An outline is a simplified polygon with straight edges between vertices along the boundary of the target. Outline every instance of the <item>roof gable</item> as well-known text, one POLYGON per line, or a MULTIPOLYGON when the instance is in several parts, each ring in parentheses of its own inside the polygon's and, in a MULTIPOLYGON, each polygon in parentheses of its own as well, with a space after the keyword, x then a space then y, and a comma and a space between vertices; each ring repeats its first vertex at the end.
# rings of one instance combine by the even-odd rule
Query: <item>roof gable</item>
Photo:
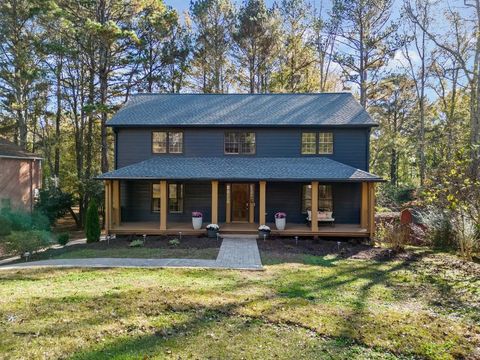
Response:
POLYGON ((130 99, 113 117, 108 123, 109 126, 240 126, 260 127, 265 126, 375 126, 376 124, 350 93, 319 93, 317 94, 141 94, 133 95, 130 99))

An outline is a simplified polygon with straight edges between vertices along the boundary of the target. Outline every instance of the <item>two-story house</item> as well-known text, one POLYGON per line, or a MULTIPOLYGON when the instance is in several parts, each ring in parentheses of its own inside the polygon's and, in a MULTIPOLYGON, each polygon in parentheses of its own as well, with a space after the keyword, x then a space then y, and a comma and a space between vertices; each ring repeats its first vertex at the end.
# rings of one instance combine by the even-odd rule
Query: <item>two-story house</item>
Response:
POLYGON ((222 232, 254 233, 261 224, 269 225, 275 234, 293 236, 372 236, 374 229, 374 184, 382 179, 368 172, 370 132, 375 123, 368 114, 349 93, 324 93, 320 94, 140 94, 133 96, 108 123, 115 133, 115 169, 98 177, 105 181, 106 221, 106 232, 121 234, 196 234, 206 230, 193 230, 191 221, 192 211, 203 212, 204 223, 218 223, 222 232), (276 212, 286 212, 287 224, 285 231, 277 231, 272 224, 276 212), (333 224, 322 223, 318 210, 329 212, 333 224))

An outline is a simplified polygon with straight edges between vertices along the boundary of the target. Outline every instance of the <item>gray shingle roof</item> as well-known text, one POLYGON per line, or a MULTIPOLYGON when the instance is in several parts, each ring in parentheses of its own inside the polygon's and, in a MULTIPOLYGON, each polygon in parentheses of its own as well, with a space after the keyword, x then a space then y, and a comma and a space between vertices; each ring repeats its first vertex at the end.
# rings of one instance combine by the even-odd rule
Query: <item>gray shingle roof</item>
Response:
POLYGON ((315 94, 141 94, 133 95, 130 99, 113 117, 108 123, 109 126, 155 126, 159 125, 174 126, 316 126, 320 125, 337 126, 345 125, 354 126, 375 126, 376 124, 350 93, 319 93, 315 94))
POLYGON ((364 181, 383 181, 380 177, 325 157, 279 158, 244 157, 208 157, 204 158, 182 157, 165 157, 159 156, 100 175, 98 179, 150 179, 181 180, 241 180, 312 181, 310 180, 353 182, 364 181))
POLYGON ((27 151, 21 147, 5 139, 0 138, 0 157, 11 158, 37 159, 42 159, 41 157, 33 153, 27 151))

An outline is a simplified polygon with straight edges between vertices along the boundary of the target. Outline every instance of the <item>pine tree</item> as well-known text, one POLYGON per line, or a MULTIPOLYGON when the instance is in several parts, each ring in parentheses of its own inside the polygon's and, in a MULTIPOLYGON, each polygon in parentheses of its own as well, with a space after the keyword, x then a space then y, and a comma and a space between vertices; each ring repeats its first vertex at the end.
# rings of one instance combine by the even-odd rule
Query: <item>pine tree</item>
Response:
POLYGON ((96 242, 100 241, 100 234, 101 232, 98 211, 98 207, 96 202, 93 198, 90 202, 88 207, 86 219, 85 234, 87 239, 87 243, 96 242))

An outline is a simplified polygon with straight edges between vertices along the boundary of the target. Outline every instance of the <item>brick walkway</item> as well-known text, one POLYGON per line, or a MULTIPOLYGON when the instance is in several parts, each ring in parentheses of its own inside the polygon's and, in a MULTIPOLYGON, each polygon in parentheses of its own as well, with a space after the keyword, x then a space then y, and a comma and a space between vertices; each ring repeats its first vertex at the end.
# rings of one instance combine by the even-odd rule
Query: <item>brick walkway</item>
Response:
POLYGON ((76 259, 55 259, 12 264, 0 266, 0 270, 46 267, 77 267, 100 268, 122 267, 163 268, 175 267, 186 268, 202 268, 256 270, 262 270, 262 266, 258 248, 255 238, 246 237, 225 237, 216 260, 192 259, 153 259, 131 258, 98 258, 76 259))

